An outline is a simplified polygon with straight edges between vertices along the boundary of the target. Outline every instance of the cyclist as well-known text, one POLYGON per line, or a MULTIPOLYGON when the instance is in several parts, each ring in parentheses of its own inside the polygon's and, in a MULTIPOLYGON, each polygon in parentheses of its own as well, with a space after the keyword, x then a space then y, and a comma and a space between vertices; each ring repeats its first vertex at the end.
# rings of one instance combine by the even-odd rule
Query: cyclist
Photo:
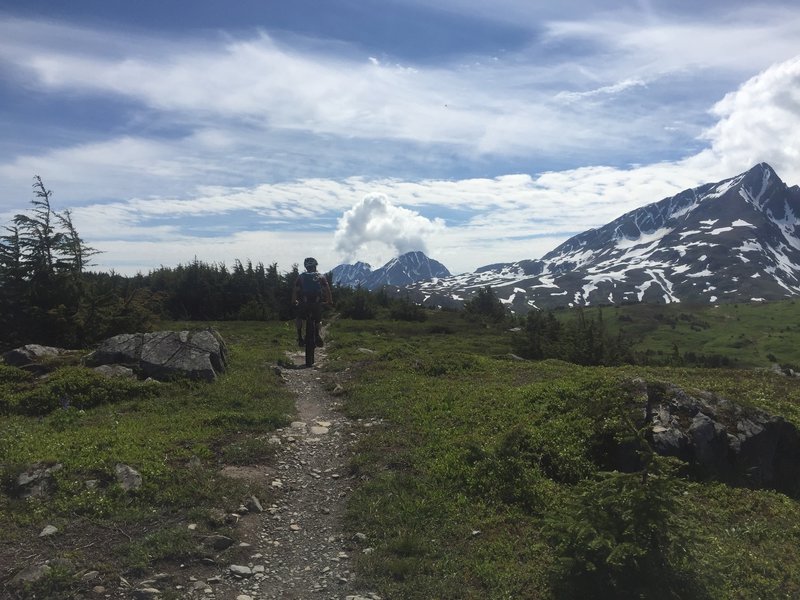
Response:
POLYGON ((292 289, 292 304, 298 307, 296 319, 296 325, 298 344, 304 347, 304 341, 302 333, 302 325, 309 311, 311 311, 316 325, 317 336, 315 342, 316 346, 323 347, 323 341, 320 335, 321 303, 333 304, 330 285, 324 276, 317 272, 318 261, 313 257, 309 257, 304 260, 305 271, 298 276, 292 289))

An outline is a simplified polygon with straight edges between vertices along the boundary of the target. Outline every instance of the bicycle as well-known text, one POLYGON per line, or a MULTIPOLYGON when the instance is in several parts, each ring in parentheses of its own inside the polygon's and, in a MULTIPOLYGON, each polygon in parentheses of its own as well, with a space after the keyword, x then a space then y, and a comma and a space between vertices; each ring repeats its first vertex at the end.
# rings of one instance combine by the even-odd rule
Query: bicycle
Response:
POLYGON ((315 359, 316 342, 319 337, 316 326, 317 322, 315 318, 315 313, 319 312, 312 308, 313 305, 318 305, 320 310, 323 305, 329 305, 325 302, 308 302, 305 307, 305 365, 310 368, 314 365, 315 359))

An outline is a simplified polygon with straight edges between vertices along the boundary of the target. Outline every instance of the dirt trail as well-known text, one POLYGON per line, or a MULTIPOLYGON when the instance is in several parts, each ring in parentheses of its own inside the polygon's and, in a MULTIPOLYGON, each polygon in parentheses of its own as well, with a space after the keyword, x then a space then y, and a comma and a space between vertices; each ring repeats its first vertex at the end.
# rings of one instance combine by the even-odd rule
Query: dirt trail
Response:
POLYGON ((254 572, 253 576, 231 579, 237 592, 233 597, 241 600, 294 599, 379 599, 377 595, 358 591, 352 567, 352 557, 370 544, 363 536, 344 533, 342 526, 346 500, 355 482, 348 474, 348 462, 361 425, 346 419, 338 410, 338 400, 325 391, 318 367, 325 362, 325 349, 319 349, 317 366, 304 369, 302 352, 290 354, 297 368, 281 369, 288 387, 297 397, 298 420, 275 434, 280 443, 275 472, 270 483, 277 495, 273 505, 265 506, 258 522, 258 532, 254 531, 250 566, 254 572))

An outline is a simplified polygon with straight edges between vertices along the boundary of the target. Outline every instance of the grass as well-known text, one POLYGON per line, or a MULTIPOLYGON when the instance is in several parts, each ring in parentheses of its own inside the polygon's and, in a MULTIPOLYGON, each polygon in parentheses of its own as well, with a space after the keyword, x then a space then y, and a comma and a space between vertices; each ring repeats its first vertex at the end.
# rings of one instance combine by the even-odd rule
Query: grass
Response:
MULTIPOLYGON (((799 380, 756 369, 703 369, 672 366, 589 368, 558 361, 522 362, 510 355, 510 331, 465 321, 456 313, 436 312, 423 322, 392 321, 386 314, 373 321, 335 320, 326 338, 328 386, 341 385, 344 410, 353 418, 379 418, 363 437, 350 469, 361 481, 348 502, 348 526, 367 535, 355 555, 359 579, 384 597, 410 599, 582 598, 590 597, 705 598, 800 597, 800 503, 773 491, 741 489, 687 479, 670 462, 651 459, 649 475, 610 472, 609 442, 637 442, 629 425, 633 378, 715 392, 742 404, 763 408, 800 426, 799 380)), ((251 494, 268 494, 254 484, 221 476, 222 466, 270 463, 269 432, 292 420, 293 400, 272 368, 294 344, 293 323, 214 323, 230 346, 230 370, 213 384, 178 382, 151 386, 97 380, 83 370, 66 366, 43 384, 16 369, 0 368, 0 559, 0 590, 24 557, 52 554, 52 544, 37 538, 45 524, 61 529, 55 542, 66 560, 28 596, 70 598, 87 593, 74 574, 97 569, 103 578, 142 574, 170 563, 194 564, 208 555, 200 540, 212 530, 235 536, 223 517, 251 494), (23 500, 9 496, 9 482, 31 463, 61 463, 55 494, 47 500, 23 500), (128 463, 142 474, 144 486, 136 492, 123 492, 113 476, 116 463, 128 463)), ((741 366, 766 366, 771 362, 800 364, 792 339, 800 323, 794 302, 693 308, 682 306, 638 306, 602 309, 608 328, 622 327, 636 339, 638 352, 660 357, 685 348, 708 354, 724 353, 741 366)), ((165 323, 164 328, 181 329, 189 324, 165 323)))
MULTIPOLYGON (((219 473, 225 464, 269 464, 273 454, 263 435, 290 422, 294 411, 293 399, 271 367, 291 344, 292 329, 284 323, 213 323, 230 346, 229 370, 212 384, 176 382, 164 384, 146 384, 97 379, 80 367, 65 367, 37 386, 25 373, 7 368, 0 371, 0 391, 8 399, 5 416, 0 416, 0 479, 6 484, 0 494, 0 565, 0 586, 12 574, 20 556, 48 554, 47 543, 37 537, 44 525, 53 524, 60 529, 56 544, 71 547, 69 573, 88 570, 127 575, 139 573, 165 561, 190 561, 206 555, 198 540, 209 531, 224 527, 221 515, 234 510, 252 493, 268 501, 268 492, 253 483, 226 478, 219 473), (56 493, 45 499, 20 499, 10 496, 10 482, 27 467, 36 463, 64 465, 56 474, 56 493), (114 469, 117 463, 129 464, 142 474, 142 489, 125 493, 116 482, 114 469), (191 519, 200 525, 195 533, 186 528, 191 519), (71 401, 68 405, 58 400, 69 390, 71 401)), ((80 592, 81 583, 59 572, 58 593, 50 597, 69 597, 80 592)), ((190 324, 164 323, 164 328, 181 329, 190 324)), ((53 587, 52 580, 40 585, 53 587)))
MULTIPOLYGON (((796 342, 800 329, 800 305, 794 299, 780 302, 739 304, 699 305, 672 304, 668 305, 642 304, 607 307, 602 309, 603 318, 610 331, 615 333, 621 328, 634 342, 633 349, 641 355, 649 356, 654 361, 670 357, 676 349, 681 356, 689 352, 697 355, 726 357, 742 368, 767 367, 774 363, 800 366, 800 347, 796 342)), ((597 309, 587 310, 587 315, 595 315, 597 309)), ((558 311, 567 319, 570 311, 558 311)))
MULTIPOLYGON (((624 425, 631 378, 674 383, 688 390, 709 390, 747 405, 758 406, 800 425, 800 387, 797 380, 762 371, 646 367, 588 368, 557 361, 521 362, 508 358, 509 332, 475 326, 442 312, 421 324, 337 321, 331 334, 333 367, 358 366, 345 385, 346 410, 353 417, 380 417, 383 424, 362 442, 352 468, 365 482, 354 493, 348 510, 353 528, 366 533, 373 552, 359 556, 357 567, 363 580, 389 598, 539 598, 592 597, 707 598, 794 597, 800 593, 800 503, 772 491, 731 488, 721 484, 692 482, 676 475, 664 464, 660 480, 671 485, 643 487, 640 474, 607 473, 603 455, 604 440, 634 435, 624 425), (654 537, 648 516, 632 531, 635 515, 648 515, 654 505, 663 505, 664 532, 654 537), (576 551, 572 538, 587 547, 606 539, 595 555, 576 551), (598 576, 584 576, 591 564, 598 576), (433 328, 451 333, 432 334, 433 328)), ((744 324, 754 331, 761 321, 744 324)))

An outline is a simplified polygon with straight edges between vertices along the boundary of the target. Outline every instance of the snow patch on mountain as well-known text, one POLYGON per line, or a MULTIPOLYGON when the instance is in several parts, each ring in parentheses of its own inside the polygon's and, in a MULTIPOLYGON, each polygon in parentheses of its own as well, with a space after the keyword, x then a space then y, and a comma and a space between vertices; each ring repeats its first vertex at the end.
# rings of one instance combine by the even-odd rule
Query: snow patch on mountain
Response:
POLYGON ((474 272, 411 285, 409 291, 417 291, 431 303, 444 305, 466 300, 479 289, 490 285, 503 302, 517 312, 527 308, 639 301, 671 302, 690 301, 694 302, 745 301, 752 297, 777 299, 800 294, 800 187, 787 187, 767 164, 761 163, 747 172, 721 182, 702 185, 630 212, 601 227, 588 230, 569 239, 539 260, 526 260, 483 267, 474 272))

